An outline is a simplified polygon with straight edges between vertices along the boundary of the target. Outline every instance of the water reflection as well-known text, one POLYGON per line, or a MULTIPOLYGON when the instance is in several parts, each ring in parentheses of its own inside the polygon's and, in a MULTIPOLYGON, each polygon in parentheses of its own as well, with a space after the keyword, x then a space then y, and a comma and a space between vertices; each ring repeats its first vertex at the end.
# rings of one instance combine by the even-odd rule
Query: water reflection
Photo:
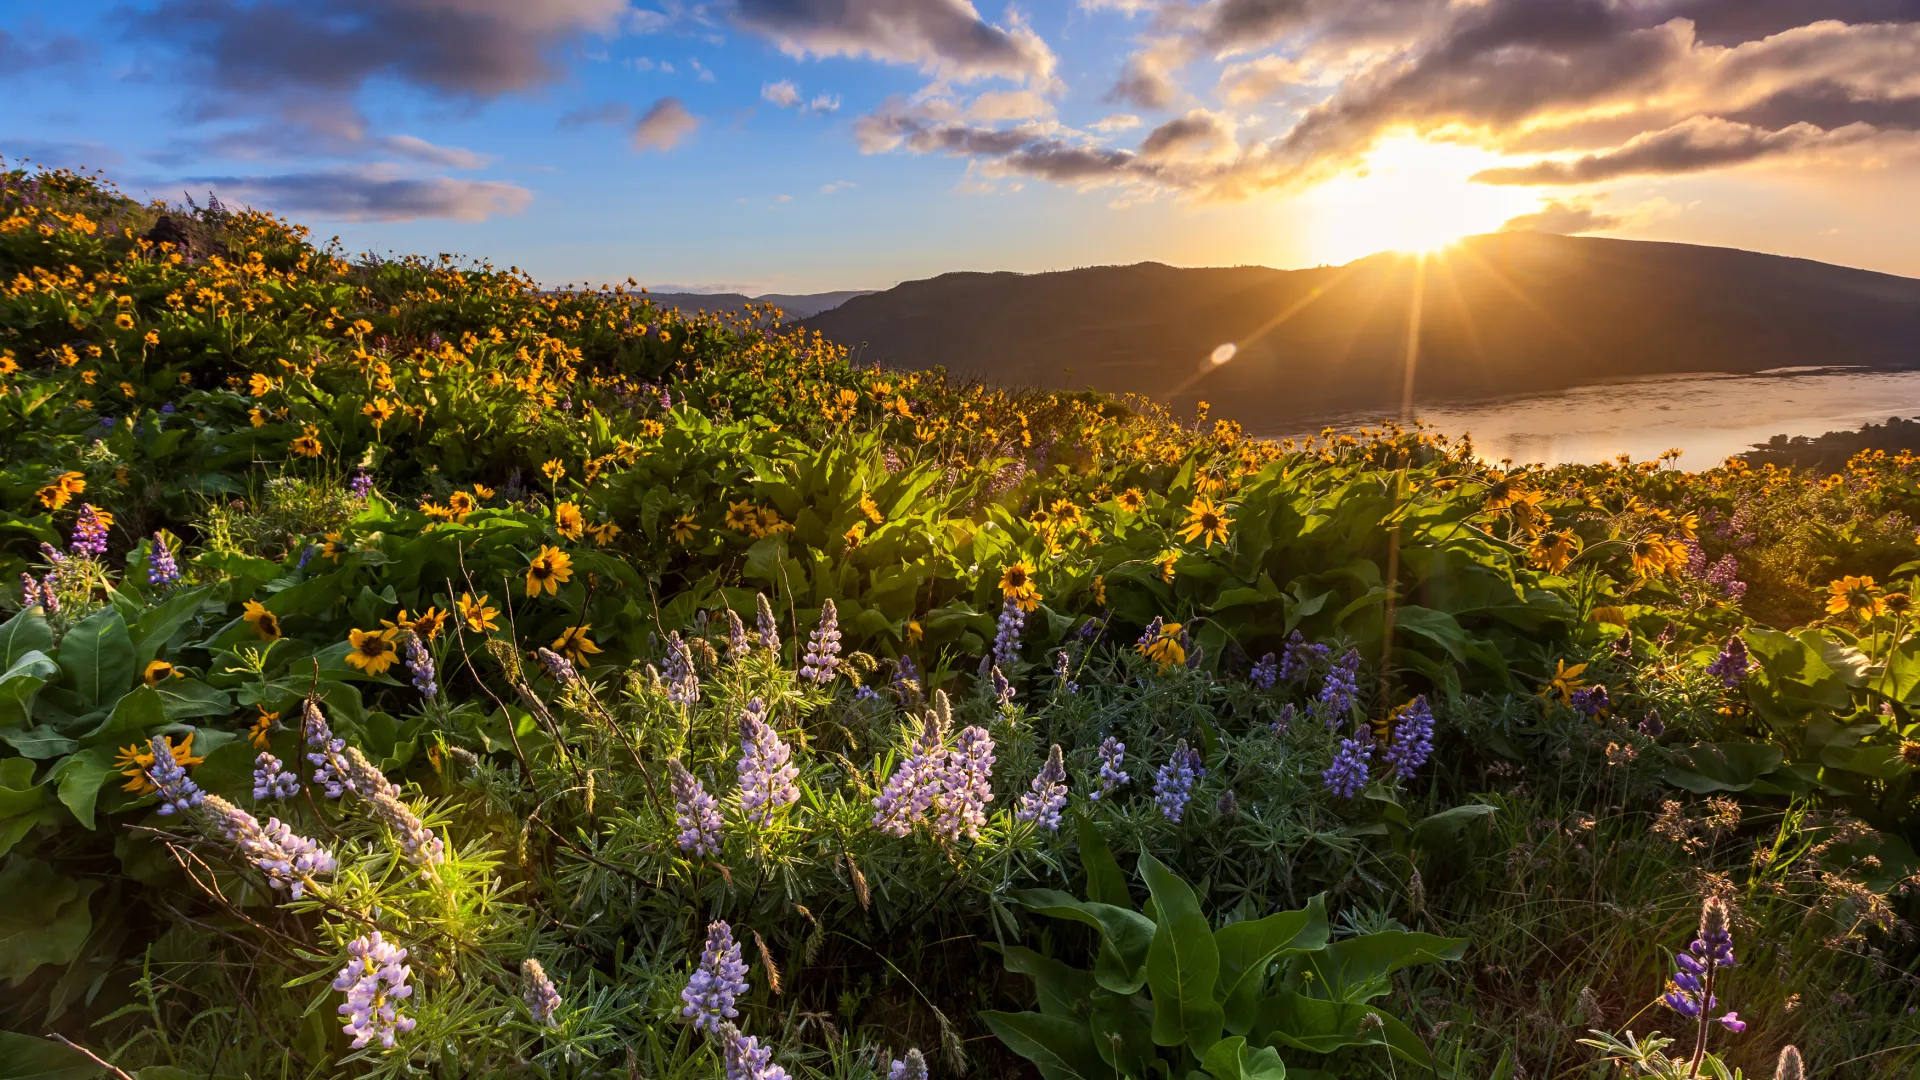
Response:
MULTIPOLYGON (((1920 413, 1920 371, 1888 372, 1802 367, 1745 375, 1699 375, 1669 376, 1577 388, 1559 393, 1492 401, 1425 404, 1415 410, 1420 419, 1448 435, 1470 434, 1481 457, 1543 463, 1596 462, 1627 452, 1637 460, 1653 458, 1672 446, 1684 449, 1683 467, 1706 468, 1779 434, 1812 436, 1920 413)), ((1378 422, 1379 416, 1346 416, 1327 421, 1342 429, 1378 422)))

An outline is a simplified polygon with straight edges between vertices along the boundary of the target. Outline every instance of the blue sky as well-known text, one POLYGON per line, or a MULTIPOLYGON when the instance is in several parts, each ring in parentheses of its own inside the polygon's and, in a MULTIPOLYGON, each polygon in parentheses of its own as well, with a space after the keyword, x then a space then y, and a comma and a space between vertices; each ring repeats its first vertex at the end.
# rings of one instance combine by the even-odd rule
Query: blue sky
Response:
POLYGON ((1151 259, 1182 265, 1335 263, 1386 247, 1421 248, 1504 226, 1731 245, 1919 275, 1920 89, 1912 73, 1920 16, 1905 0, 1106 0, 975 8, 962 0, 726 0, 702 5, 593 0, 151 0, 123 6, 0 0, 0 153, 50 164, 102 166, 132 194, 179 200, 183 189, 282 212, 357 250, 470 253, 525 267, 548 283, 633 277, 647 284, 776 291, 879 287, 952 269, 1040 270, 1151 259))

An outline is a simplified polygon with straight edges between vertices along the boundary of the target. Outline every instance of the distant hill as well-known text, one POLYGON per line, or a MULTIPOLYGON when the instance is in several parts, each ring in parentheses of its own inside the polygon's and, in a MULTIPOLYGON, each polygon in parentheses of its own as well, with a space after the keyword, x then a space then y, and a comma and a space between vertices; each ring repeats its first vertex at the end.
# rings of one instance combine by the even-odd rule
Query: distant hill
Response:
POLYGON ((905 367, 932 367, 1002 383, 1138 392, 1187 408, 1200 398, 1259 433, 1347 412, 1397 412, 1404 386, 1409 313, 1417 290, 1421 301, 1420 353, 1412 389, 1419 400, 1495 397, 1656 374, 1708 371, 1747 372, 1801 365, 1920 367, 1920 280, 1723 248, 1525 233, 1472 236, 1424 265, 1409 256, 1382 253, 1344 266, 1288 271, 1257 267, 1185 269, 1150 263, 1039 274, 951 273, 855 298, 806 321, 835 341, 858 349, 858 359, 905 367), (1238 346, 1232 360, 1215 368, 1206 358, 1226 342, 1238 346))
POLYGON ((1844 470, 1849 459, 1861 451, 1880 450, 1894 455, 1903 451, 1920 452, 1920 417, 1904 419, 1895 415, 1882 424, 1867 423, 1857 430, 1829 431, 1818 437, 1776 435, 1769 441, 1741 455, 1751 465, 1772 464, 1783 467, 1805 468, 1824 473, 1834 473, 1844 470))
POLYGON ((749 302, 758 304, 773 303, 784 310, 787 322, 794 322, 825 312, 853 298, 869 294, 869 290, 844 290, 811 294, 767 294, 751 297, 737 293, 678 293, 648 292, 647 297, 658 306, 675 308, 684 312, 706 311, 715 312, 741 309, 749 302))

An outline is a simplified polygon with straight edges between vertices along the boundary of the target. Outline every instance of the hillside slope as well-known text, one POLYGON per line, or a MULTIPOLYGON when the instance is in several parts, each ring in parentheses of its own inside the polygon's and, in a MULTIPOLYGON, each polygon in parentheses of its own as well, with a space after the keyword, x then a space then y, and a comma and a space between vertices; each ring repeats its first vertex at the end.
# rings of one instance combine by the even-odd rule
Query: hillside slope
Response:
POLYGON ((907 367, 945 366, 950 372, 1002 382, 1145 393, 1183 407, 1205 397, 1219 413, 1261 430, 1348 410, 1397 409, 1402 393, 1410 308, 1418 291, 1423 312, 1415 395, 1422 400, 1539 391, 1636 376, 1691 371, 1749 372, 1794 365, 1920 366, 1920 281, 1798 259, 1691 245, 1511 233, 1473 237, 1427 263, 1386 253, 1341 266, 1289 271, 1258 267, 1183 269, 1152 263, 1041 274, 952 273, 857 298, 806 321, 865 360, 907 367), (1208 371, 1207 356, 1229 341, 1239 348, 1232 362, 1208 371))
POLYGON ((647 298, 658 306, 673 308, 687 314, 700 312, 715 313, 739 311, 749 303, 760 304, 771 303, 781 308, 789 321, 804 319, 834 308, 850 299, 869 294, 863 290, 841 290, 811 294, 764 294, 752 297, 738 293, 697 293, 649 292, 647 298))

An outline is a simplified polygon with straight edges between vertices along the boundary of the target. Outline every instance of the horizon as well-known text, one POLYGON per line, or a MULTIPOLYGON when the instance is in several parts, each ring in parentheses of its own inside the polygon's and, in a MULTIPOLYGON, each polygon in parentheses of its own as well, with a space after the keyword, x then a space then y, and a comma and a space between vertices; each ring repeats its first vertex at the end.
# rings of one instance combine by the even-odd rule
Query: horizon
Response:
POLYGON ((0 72, 15 107, 0 136, 7 161, 102 169, 135 197, 177 200, 187 191, 280 213, 360 251, 463 252, 521 266, 542 282, 642 280, 700 292, 797 293, 867 289, 964 270, 1034 273, 1097 265, 1314 267, 1382 251, 1434 251, 1466 235, 1515 229, 1730 247, 1906 276, 1920 275, 1920 214, 1909 194, 1920 172, 1919 96, 1908 72, 1920 15, 1888 0, 1513 0, 1271 4, 1248 0, 1082 0, 1070 6, 975 6, 964 0, 525 0, 149 0, 108 10, 24 0, 0 18, 0 72))

